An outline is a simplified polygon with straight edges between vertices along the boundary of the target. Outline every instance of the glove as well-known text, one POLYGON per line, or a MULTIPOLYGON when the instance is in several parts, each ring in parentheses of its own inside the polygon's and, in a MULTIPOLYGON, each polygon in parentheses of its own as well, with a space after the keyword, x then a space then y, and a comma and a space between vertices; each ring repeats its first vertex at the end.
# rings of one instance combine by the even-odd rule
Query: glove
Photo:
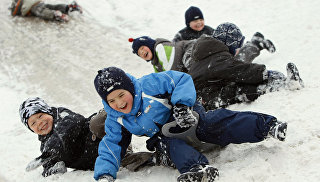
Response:
POLYGON ((98 181, 99 182, 114 182, 115 180, 112 176, 108 175, 104 175, 100 177, 98 181))
POLYGON ((58 162, 53 166, 48 169, 45 169, 42 174, 43 177, 45 177, 49 176, 53 174, 57 174, 59 173, 63 174, 63 173, 67 172, 67 167, 66 169, 65 164, 63 161, 59 161, 61 162, 58 162))
POLYGON ((193 115, 191 110, 190 107, 187 106, 182 104, 176 104, 173 108, 173 116, 179 126, 183 128, 184 127, 189 127, 195 125, 197 121, 197 118, 193 115))
POLYGON ((130 171, 134 171, 133 172, 137 171, 141 168, 147 166, 151 166, 155 165, 152 160, 154 154, 150 152, 138 152, 136 153, 126 154, 124 158, 123 158, 121 162, 121 166, 126 168, 130 171))

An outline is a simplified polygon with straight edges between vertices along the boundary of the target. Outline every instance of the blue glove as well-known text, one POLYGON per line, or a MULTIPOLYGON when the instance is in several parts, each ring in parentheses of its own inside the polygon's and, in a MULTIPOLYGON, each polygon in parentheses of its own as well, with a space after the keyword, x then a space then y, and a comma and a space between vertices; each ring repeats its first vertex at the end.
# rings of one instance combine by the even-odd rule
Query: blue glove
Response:
POLYGON ((178 125, 183 128, 183 127, 187 127, 194 126, 196 124, 197 120, 197 118, 193 115, 191 110, 190 107, 187 106, 182 104, 176 104, 173 108, 173 116, 175 119, 178 125))

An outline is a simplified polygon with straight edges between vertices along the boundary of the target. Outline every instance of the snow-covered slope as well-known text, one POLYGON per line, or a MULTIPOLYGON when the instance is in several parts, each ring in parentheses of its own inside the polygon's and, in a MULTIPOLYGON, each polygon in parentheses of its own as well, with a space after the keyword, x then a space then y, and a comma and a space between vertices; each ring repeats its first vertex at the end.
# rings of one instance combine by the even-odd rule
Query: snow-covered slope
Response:
MULTIPOLYGON (((203 13, 206 23, 214 28, 222 22, 232 22, 238 25, 248 40, 258 30, 275 43, 277 51, 274 55, 264 51, 255 61, 266 65, 268 69, 277 70, 285 73, 285 66, 289 62, 295 62, 307 87, 300 91, 283 91, 263 95, 253 103, 232 105, 228 109, 244 111, 248 110, 276 115, 278 119, 289 123, 287 141, 281 142, 271 139, 255 144, 231 145, 206 154, 211 164, 217 167, 220 172, 219 181, 319 181, 320 155, 320 131, 319 120, 320 116, 319 81, 320 64, 319 59, 320 1, 279 0, 252 0, 230 1, 204 0, 189 1, 185 0, 163 0, 159 1, 139 0, 77 0, 84 7, 84 14, 72 13, 70 22, 64 23, 46 22, 36 18, 12 18, 7 8, 10 4, 10 0, 1 0, 0 5, 0 17, 1 21, 0 36, 0 93, 1 97, 0 112, 0 181, 93 181, 93 171, 74 171, 61 175, 56 175, 45 178, 41 177, 42 167, 28 173, 24 170, 28 162, 39 155, 39 143, 36 135, 25 128, 20 121, 18 111, 20 103, 28 97, 39 96, 53 106, 63 106, 87 116, 100 109, 102 105, 93 85, 93 79, 98 69, 109 66, 117 66, 138 77, 153 72, 152 66, 132 53, 128 38, 148 35, 154 38, 163 37, 171 40, 175 33, 184 27, 184 12, 190 5, 199 6, 203 13)), ((144 181, 175 181, 179 174, 177 170, 156 166, 134 173, 124 169, 119 172, 117 181, 139 182, 144 181)), ((135 152, 145 150, 144 145, 145 138, 135 137, 133 143, 135 152)), ((48 3, 67 3, 71 1, 55 0, 47 0, 48 3)))

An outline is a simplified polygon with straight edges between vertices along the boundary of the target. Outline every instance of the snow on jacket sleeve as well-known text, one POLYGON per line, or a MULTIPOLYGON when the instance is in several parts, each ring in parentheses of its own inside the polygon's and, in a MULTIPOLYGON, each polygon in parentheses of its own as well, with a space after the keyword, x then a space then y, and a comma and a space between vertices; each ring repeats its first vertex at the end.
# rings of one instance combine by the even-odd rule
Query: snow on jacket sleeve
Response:
POLYGON ((185 73, 174 71, 164 71, 166 72, 154 73, 146 76, 139 79, 142 85, 141 85, 143 90, 146 94, 151 95, 165 94, 167 93, 171 95, 171 102, 173 105, 177 104, 177 103, 186 105, 190 107, 194 105, 196 98, 196 93, 193 81, 190 75, 185 73))
POLYGON ((110 175, 116 178, 116 175, 120 167, 121 160, 124 155, 126 150, 128 146, 131 141, 131 135, 123 126, 118 123, 114 117, 108 116, 106 120, 105 130, 106 134, 100 142, 98 151, 99 155, 96 160, 94 172, 94 177, 97 181, 102 175, 110 175))

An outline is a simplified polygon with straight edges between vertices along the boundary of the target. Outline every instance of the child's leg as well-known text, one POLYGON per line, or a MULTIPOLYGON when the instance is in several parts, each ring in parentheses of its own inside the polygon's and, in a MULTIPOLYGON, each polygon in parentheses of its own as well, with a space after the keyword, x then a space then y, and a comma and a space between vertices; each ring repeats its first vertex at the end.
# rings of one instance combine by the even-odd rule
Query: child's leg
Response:
POLYGON ((31 13, 35 16, 36 16, 45 20, 66 20, 66 22, 68 18, 66 14, 65 15, 66 10, 67 12, 66 5, 56 5, 56 7, 52 6, 54 5, 49 5, 42 3, 38 3, 38 4, 33 7, 32 6, 31 13), (49 7, 51 8, 48 8, 49 7), (52 8, 54 9, 51 9, 52 8))
POLYGON ((200 105, 197 104, 194 106, 194 110, 199 113, 200 117, 198 126, 197 131, 197 136, 199 140, 206 142, 220 145, 225 146, 231 143, 236 143, 238 144, 248 142, 259 142, 263 140, 267 137, 271 127, 276 123, 277 119, 272 116, 264 114, 252 112, 241 112, 233 111, 225 109, 220 109, 213 111, 204 112, 204 108, 200 105))
POLYGON ((254 59, 260 55, 260 49, 256 46, 250 42, 247 42, 244 46, 240 48, 238 54, 233 57, 237 60, 249 63, 253 62, 254 59))
POLYGON ((162 137, 158 137, 159 141, 157 143, 156 147, 156 151, 157 163, 162 165, 174 167, 174 166, 178 169, 180 173, 184 173, 190 171, 191 168, 198 165, 207 165, 208 161, 206 157, 192 147, 188 145, 185 141, 179 139, 160 136, 162 137), (173 163, 174 165, 171 164, 173 163))
POLYGON ((68 14, 68 9, 69 11, 68 5, 64 4, 59 4, 53 5, 49 4, 45 4, 45 7, 51 10, 58 10, 62 12, 64 14, 68 14))
POLYGON ((106 117, 107 117, 107 114, 104 109, 101 109, 97 114, 90 119, 89 124, 90 132, 91 130, 92 134, 101 139, 104 137, 105 133, 105 129, 104 129, 106 117))

